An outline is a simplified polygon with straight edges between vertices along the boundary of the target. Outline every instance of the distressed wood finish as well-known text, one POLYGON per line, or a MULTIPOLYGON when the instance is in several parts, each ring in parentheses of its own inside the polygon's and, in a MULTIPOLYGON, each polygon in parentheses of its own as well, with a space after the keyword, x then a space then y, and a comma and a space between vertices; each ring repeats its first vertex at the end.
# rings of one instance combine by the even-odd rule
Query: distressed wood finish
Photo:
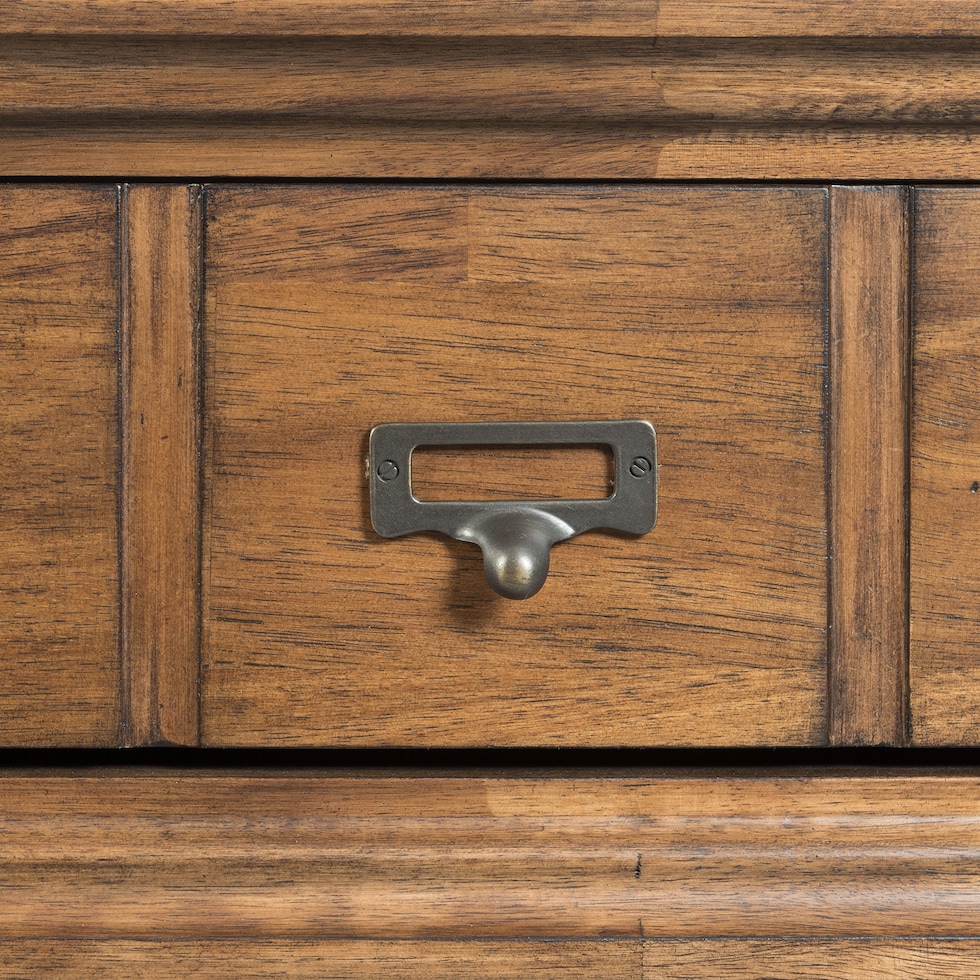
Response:
POLYGON ((30 977, 71 977, 77 980, 110 976, 138 976, 142 980, 170 980, 174 976, 220 980, 267 980, 278 978, 300 980, 457 980, 461 975, 471 980, 523 979, 550 980, 557 975, 574 980, 641 980, 645 975, 641 940, 543 941, 444 940, 408 941, 227 940, 166 942, 21 940, 0 944, 0 970, 30 970, 30 977))
POLYGON ((978 336, 980 297, 980 193, 972 189, 924 189, 916 191, 915 281, 911 495, 911 650, 910 663, 913 733, 916 744, 977 744, 980 740, 980 632, 977 627, 980 604, 980 572, 975 558, 980 548, 980 347, 978 336))
POLYGON ((119 729, 119 672, 117 488, 119 461, 117 388, 118 254, 119 249, 116 187, 0 187, 0 367, 2 418, 0 438, 0 745, 115 745, 119 729))
POLYGON ((825 739, 827 565, 824 414, 826 191, 816 189, 299 186, 211 189, 208 200, 203 736, 206 744, 420 745, 821 744, 825 739), (479 549, 430 535, 383 541, 370 528, 363 462, 369 428, 382 421, 515 420, 648 418, 658 429, 661 458, 660 524, 644 538, 593 533, 554 548, 550 579, 538 597, 518 604, 500 599, 484 583, 479 549))
MULTIPOLYGON (((182 772, 7 773, 0 779, 5 901, 0 908, 0 938, 19 940, 266 941, 447 938, 499 940, 558 937, 568 940, 734 937, 794 940, 800 937, 897 937, 910 953, 908 936, 957 937, 980 931, 980 876, 978 870, 980 787, 976 774, 899 773, 880 777, 705 773, 680 777, 653 773, 497 776, 206 773, 182 772)), ((618 946, 619 958, 636 963, 636 949, 618 946)), ((702 963, 709 960, 710 943, 700 945, 702 963)))
MULTIPOLYGON (((916 232, 897 188, 807 185, 974 180, 980 168, 980 5, 959 0, 452 0, 0 0, 0 172, 12 178, 182 181, 129 188, 119 211, 113 187, 0 187, 0 388, 5 404, 0 439, 0 745, 197 744, 200 682, 205 745, 903 745, 980 742, 978 502, 980 191, 922 190, 916 232), (367 429, 380 420, 639 417, 658 425, 663 465, 660 526, 643 539, 593 534, 555 548, 550 581, 536 600, 510 605, 487 592, 475 549, 430 536, 383 542, 370 531, 363 471, 367 429), (279 180, 273 188, 218 186, 209 192, 206 362, 196 362, 204 210, 187 181, 279 180), (909 234, 916 244, 914 422, 905 403, 909 234), (907 542, 911 545, 911 713, 906 704, 907 542), (351 178, 391 183, 296 186, 281 181, 351 178), (744 181, 800 181, 767 190, 744 181)), ((0 771, 0 973, 18 976, 516 978, 974 977, 980 953, 980 777, 975 771, 486 773, 206 771, 186 769, 0 771)), ((598 455, 532 458, 508 453, 487 474, 466 454, 429 459, 419 482, 431 496, 552 493, 596 491, 609 477, 598 455)))
POLYGON ((223 0, 143 0, 138 5, 129 0, 3 0, 0 4, 5 29, 11 34, 74 36, 125 32, 140 35, 233 35, 360 36, 381 33, 397 36, 525 36, 530 32, 557 37, 809 37, 973 37, 976 33, 976 5, 953 0, 864 0, 705 0, 696 4, 681 0, 612 0, 586 10, 573 0, 524 0, 502 3, 497 0, 423 0, 408 5, 401 0, 269 0, 259 3, 228 3, 223 0))
POLYGON ((762 975, 791 980, 906 980, 910 977, 928 977, 932 980, 973 979, 980 941, 965 939, 832 940, 805 938, 793 940, 720 939, 706 940, 412 940, 213 940, 209 941, 19 940, 0 943, 0 968, 41 978, 70 976, 78 980, 101 980, 106 976, 138 976, 143 980, 169 980, 174 976, 220 980, 377 980, 456 980, 461 975, 474 980, 514 980, 561 977, 576 980, 714 980, 721 976, 742 980, 757 980, 762 975))
POLYGON ((193 186, 124 186, 123 191, 123 225, 125 232, 122 351, 123 375, 123 590, 124 656, 127 701, 126 740, 129 745, 198 743, 199 529, 199 401, 197 337, 200 297, 201 233, 200 189, 193 186))
POLYGON ((972 179, 980 167, 980 142, 973 127, 956 126, 945 132, 929 125, 869 130, 854 126, 791 125, 784 131, 761 124, 733 127, 662 125, 654 131, 637 131, 633 126, 558 128, 535 124, 485 127, 427 123, 399 126, 397 119, 329 124, 275 121, 174 120, 161 127, 151 117, 125 123, 66 123, 42 131, 17 124, 0 128, 0 171, 14 174, 77 176, 121 172, 134 179, 218 175, 224 177, 381 178, 601 179, 879 181, 972 179))
POLYGON ((534 35, 517 38, 384 37, 246 40, 239 38, 114 38, 109 53, 97 38, 59 39, 58 47, 34 38, 7 39, 0 81, 0 119, 11 123, 56 112, 101 121, 152 111, 160 120, 198 118, 205 111, 224 121, 264 119, 318 121, 322 124, 387 119, 397 125, 444 122, 485 126, 538 124, 596 126, 609 130, 627 124, 652 130, 661 125, 766 125, 777 130, 786 123, 862 127, 886 118, 889 125, 934 123, 950 109, 951 92, 956 92, 955 119, 974 122, 980 82, 972 45, 919 40, 866 43, 788 39, 706 39, 590 38, 547 39, 534 35))
POLYGON ((837 745, 904 744, 906 735, 908 604, 907 530, 908 358, 908 240, 906 191, 900 188, 833 188, 831 195, 831 449, 832 623, 829 666, 830 742, 837 745))
POLYGON ((976 13, 928 4, 694 4, 608 3, 584 9, 571 3, 469 4, 140 4, 112 2, 0 5, 4 61, 0 68, 0 169, 20 175, 239 176, 450 178, 454 177, 869 180, 972 179, 980 161, 976 132, 980 87, 974 50, 980 27, 976 13))

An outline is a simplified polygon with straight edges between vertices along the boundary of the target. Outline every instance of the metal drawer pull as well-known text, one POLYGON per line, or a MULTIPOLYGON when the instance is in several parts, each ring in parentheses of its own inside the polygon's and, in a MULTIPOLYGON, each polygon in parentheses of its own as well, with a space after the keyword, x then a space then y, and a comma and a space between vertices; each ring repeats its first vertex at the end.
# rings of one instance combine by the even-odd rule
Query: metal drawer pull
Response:
POLYGON ((395 537, 430 530, 479 545, 483 553, 485 578, 495 591, 508 598, 523 599, 535 594, 543 586, 549 570, 551 545, 589 530, 601 528, 643 534, 655 527, 657 510, 657 463, 656 434, 648 421, 385 424, 370 431, 369 475, 372 524, 380 536, 395 537), (597 444, 612 447, 614 464, 614 490, 610 497, 596 500, 493 501, 421 501, 413 495, 411 476, 412 452, 421 446, 571 445, 597 444))

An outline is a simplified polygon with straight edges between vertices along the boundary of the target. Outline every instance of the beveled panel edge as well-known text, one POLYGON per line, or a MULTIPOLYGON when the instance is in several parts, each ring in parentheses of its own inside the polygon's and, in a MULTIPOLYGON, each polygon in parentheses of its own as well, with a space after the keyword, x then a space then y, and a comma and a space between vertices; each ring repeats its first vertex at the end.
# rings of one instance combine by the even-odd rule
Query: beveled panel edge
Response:
POLYGON ((834 187, 830 199, 831 235, 829 372, 830 436, 828 471, 830 486, 831 594, 828 670, 829 732, 831 745, 904 745, 908 738, 908 457, 910 358, 910 191, 901 187, 834 187))
POLYGON ((357 775, 92 771, 48 774, 0 773, 0 821, 5 843, 0 866, 8 898, 0 909, 0 939, 323 941, 333 939, 633 939, 729 937, 960 937, 980 934, 980 820, 980 775, 977 771, 830 777, 802 774, 753 778, 653 775, 572 777, 357 775))
POLYGON ((123 745, 199 745, 200 527, 200 359, 198 354, 202 279, 203 207, 201 189, 193 185, 123 184, 119 192, 122 231, 121 406, 122 462, 121 485, 121 617, 124 717, 123 745))

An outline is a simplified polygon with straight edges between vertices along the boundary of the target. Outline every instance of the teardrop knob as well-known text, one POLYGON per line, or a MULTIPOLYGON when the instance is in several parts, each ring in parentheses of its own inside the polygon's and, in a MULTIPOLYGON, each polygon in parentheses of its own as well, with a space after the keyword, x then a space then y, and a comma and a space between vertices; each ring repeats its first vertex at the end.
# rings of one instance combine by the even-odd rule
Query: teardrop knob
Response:
POLYGON ((550 565, 550 550, 552 545, 573 535, 574 529, 556 517, 532 508, 515 508, 514 510, 494 514, 475 524, 469 529, 471 538, 480 545, 483 554, 485 578, 490 585, 498 594, 511 599, 526 599, 539 591, 546 580, 550 565))

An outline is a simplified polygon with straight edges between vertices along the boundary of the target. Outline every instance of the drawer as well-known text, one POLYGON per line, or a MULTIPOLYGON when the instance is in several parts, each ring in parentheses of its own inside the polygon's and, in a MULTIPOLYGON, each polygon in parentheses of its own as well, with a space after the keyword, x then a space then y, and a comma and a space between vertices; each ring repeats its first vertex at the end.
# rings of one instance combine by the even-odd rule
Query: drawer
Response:
MULTIPOLYGON (((421 746, 809 745, 827 740, 828 473, 828 191, 823 189, 538 184, 210 186, 205 196, 202 737, 206 745, 421 746), (593 532, 555 546, 545 588, 528 600, 510 602, 487 589, 478 548, 432 534, 384 540, 371 527, 365 466, 369 430, 386 422, 648 419, 657 430, 660 458, 659 521, 643 536, 593 532)), ((468 455, 430 461, 429 492, 451 496, 491 493, 484 471, 498 469, 497 489, 517 494, 605 492, 602 456, 468 455)))
POLYGON ((911 453, 911 611, 910 679, 913 731, 918 745, 977 744, 980 740, 980 554, 980 317, 980 192, 973 188, 935 188, 916 191, 912 447, 911 453))
MULTIPOLYGON (((971 753, 842 748, 978 743, 976 523, 976 189, 912 185, 976 179, 976 8, 953 2, 822 3, 462 3, 25 0, 6 5, 0 73, 0 159, 11 185, 0 190, 0 487, 0 745, 184 747, 71 755, 37 752, 0 777, 1 969, 27 975, 425 975, 972 976, 980 949, 976 865, 978 780, 949 767, 971 753), (368 432, 379 423, 563 422, 647 419, 659 432, 660 522, 644 535, 592 530, 554 546, 549 578, 538 595, 513 603, 487 588, 477 547, 426 532, 385 539, 372 526, 368 432), (683 772, 631 768, 682 756, 614 747, 697 746, 683 772), (715 746, 833 746, 836 750, 722 752, 715 746), (533 747, 608 747, 585 755, 533 747)), ((411 481, 425 499, 601 496, 626 475, 600 445, 419 451, 411 481)))
POLYGON ((117 743, 120 720, 120 688, 118 484, 120 452, 118 403, 119 234, 116 186, 0 186, 0 221, 4 246, 0 253, 0 391, 3 401, 0 435, 0 643, 4 679, 0 688, 0 744, 30 746, 65 744, 97 746, 117 743))

